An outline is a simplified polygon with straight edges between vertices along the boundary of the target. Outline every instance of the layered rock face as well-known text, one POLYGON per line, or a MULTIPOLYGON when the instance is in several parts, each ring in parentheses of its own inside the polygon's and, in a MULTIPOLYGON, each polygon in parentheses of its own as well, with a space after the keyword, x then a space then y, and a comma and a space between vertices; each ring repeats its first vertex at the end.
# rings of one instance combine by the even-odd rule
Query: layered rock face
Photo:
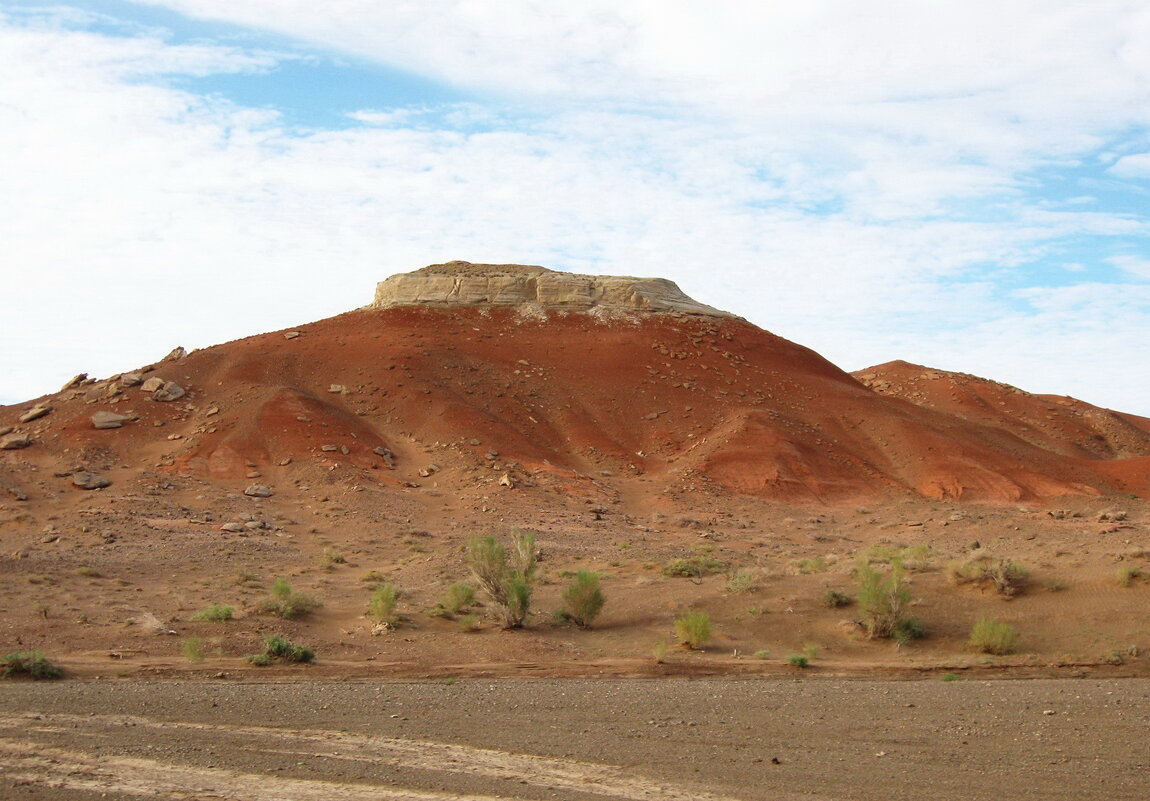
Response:
POLYGON ((455 261, 444 264, 432 265, 413 272, 395 275, 378 284, 371 309, 407 305, 456 306, 534 306, 545 309, 584 311, 594 309, 732 317, 728 313, 700 303, 685 295, 674 282, 667 279, 584 275, 553 271, 539 266, 473 264, 468 262, 455 261))

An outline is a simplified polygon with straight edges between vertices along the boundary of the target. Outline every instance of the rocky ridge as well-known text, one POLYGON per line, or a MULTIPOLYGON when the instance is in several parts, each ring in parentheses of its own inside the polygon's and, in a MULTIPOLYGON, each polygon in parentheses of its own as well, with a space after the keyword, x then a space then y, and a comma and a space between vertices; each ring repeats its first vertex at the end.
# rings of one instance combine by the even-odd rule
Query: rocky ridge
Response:
POLYGON ((459 306, 534 307, 543 310, 649 312, 729 317, 733 315, 698 302, 683 293, 676 284, 668 279, 585 275, 554 271, 540 266, 476 264, 463 261, 452 261, 393 276, 378 284, 371 308, 380 309, 406 305, 459 306))

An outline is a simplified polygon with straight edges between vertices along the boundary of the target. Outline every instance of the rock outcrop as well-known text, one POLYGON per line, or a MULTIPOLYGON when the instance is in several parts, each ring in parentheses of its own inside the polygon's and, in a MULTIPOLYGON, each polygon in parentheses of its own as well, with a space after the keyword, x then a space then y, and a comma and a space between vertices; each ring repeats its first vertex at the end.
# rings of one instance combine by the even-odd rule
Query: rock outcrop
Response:
POLYGON ((673 313, 726 317, 730 314, 698 302, 684 294, 675 283, 667 279, 585 275, 559 272, 536 266, 474 264, 460 260, 392 276, 378 284, 372 309, 406 305, 454 306, 494 306, 501 307, 532 306, 544 309, 579 311, 597 309, 633 312, 673 313))

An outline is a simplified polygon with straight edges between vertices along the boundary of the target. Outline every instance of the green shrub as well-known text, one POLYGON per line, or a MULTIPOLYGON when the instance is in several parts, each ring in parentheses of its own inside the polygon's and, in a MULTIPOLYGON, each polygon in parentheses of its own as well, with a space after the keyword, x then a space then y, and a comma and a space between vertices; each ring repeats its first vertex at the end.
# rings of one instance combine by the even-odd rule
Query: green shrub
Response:
POLYGON ((1116 580, 1119 585, 1123 587, 1128 587, 1132 585, 1133 581, 1143 575, 1141 569, 1129 564, 1122 564, 1117 568, 1116 575, 1116 580))
POLYGON ((293 619, 309 613, 322 606, 320 602, 309 596, 302 593, 295 592, 287 581, 281 577, 276 579, 273 583, 269 597, 259 604, 257 611, 263 614, 271 614, 286 619, 293 619))
POLYGON ((945 682, 950 682, 957 681, 959 678, 958 674, 952 672, 948 672, 941 675, 941 680, 945 682))
POLYGON ((373 569, 364 574, 359 580, 366 583, 382 583, 386 581, 386 576, 377 570, 373 569))
POLYGON ((806 668, 809 663, 809 659, 805 654, 792 653, 787 656, 786 660, 789 665, 800 668, 806 668))
POLYGON ((700 649, 711 639, 711 622, 709 616, 703 611, 692 611, 684 614, 675 620, 674 625, 679 642, 692 650, 700 649))
POLYGON ((371 595, 367 615, 377 623, 386 626, 391 626, 397 621, 396 610, 400 594, 398 589, 393 583, 384 583, 376 588, 371 595))
POLYGON ((768 659, 770 656, 770 651, 767 649, 759 649, 754 652, 753 656, 758 659, 768 659))
POLYGON ((458 623, 461 631, 466 632, 473 632, 478 630, 480 626, 480 618, 478 614, 468 614, 458 619, 458 623))
POLYGON ((480 587, 485 591, 499 611, 504 628, 518 628, 522 626, 528 614, 533 587, 536 565, 535 536, 533 532, 516 532, 511 553, 491 536, 473 538, 467 546, 466 563, 480 587))
POLYGON ((839 608, 850 604, 854 601, 851 596, 836 589, 827 589, 823 597, 823 604, 829 608, 839 608))
POLYGON ((795 564, 800 574, 809 574, 826 572, 830 566, 830 562, 824 557, 820 555, 816 557, 799 559, 795 564))
POLYGON ((275 635, 264 638, 264 651, 249 658, 251 664, 266 665, 277 659, 290 663, 307 663, 313 661, 315 655, 313 650, 306 646, 298 645, 279 635, 275 635), (254 659, 252 657, 264 657, 267 659, 254 659))
POLYGON ((204 661, 203 644, 203 639, 197 636, 193 636, 183 641, 182 647, 183 655, 191 662, 196 663, 204 661))
POLYGON ((35 651, 10 653, 0 660, 0 666, 4 677, 24 675, 36 680, 57 679, 61 677, 63 673, 62 669, 47 659, 41 652, 35 651))
POLYGON ((247 657, 247 661, 252 665, 262 667, 269 666, 274 662, 273 657, 266 653, 261 652, 252 654, 247 657))
POLYGON ((200 611, 193 615, 192 620, 197 621, 203 621, 224 622, 232 619, 234 615, 234 611, 233 607, 221 604, 212 604, 212 605, 200 611))
POLYGON ((676 558, 664 564, 662 570, 663 576, 697 578, 720 571, 723 567, 722 563, 712 557, 700 556, 696 556, 688 558, 676 558))
POLYGON ((972 628, 969 641, 970 645, 985 653, 1000 655, 1012 653, 1018 637, 1018 632, 1014 627, 1007 623, 984 617, 976 621, 972 628))
POLYGON ((755 571, 750 569, 744 569, 729 574, 726 587, 727 591, 733 594, 737 594, 747 592, 754 589, 755 571))
POLYGON ((571 621, 577 625, 585 628, 590 627, 595 618, 599 615, 607 599, 600 587, 600 579, 598 574, 590 571, 581 570, 576 573, 563 595, 565 606, 564 615, 571 621))
POLYGON ((923 638, 926 633, 924 624, 916 618, 907 618, 897 622, 891 633, 891 637, 901 645, 909 644, 911 641, 923 638))
POLYGON ((454 615, 472 606, 475 600, 475 589, 469 584, 460 582, 450 585, 445 592, 440 605, 449 614, 454 615))
POLYGON ((954 562, 947 565, 946 574, 954 584, 988 584, 993 586, 997 593, 1005 597, 1013 597, 1022 587, 1029 574, 1028 570, 1022 565, 1007 559, 995 559, 985 555, 964 563, 954 562))
POLYGON ((857 601, 864 626, 870 638, 890 638, 904 617, 912 599, 910 590, 904 579, 901 565, 896 560, 887 573, 880 572, 864 561, 860 564, 857 573, 858 588, 857 601))

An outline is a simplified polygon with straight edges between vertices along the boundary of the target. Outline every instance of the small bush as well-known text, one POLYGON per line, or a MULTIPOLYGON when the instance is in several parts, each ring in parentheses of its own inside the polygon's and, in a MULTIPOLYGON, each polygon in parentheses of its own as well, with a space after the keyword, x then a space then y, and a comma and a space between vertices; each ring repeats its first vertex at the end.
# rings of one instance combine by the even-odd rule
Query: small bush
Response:
POLYGON ((192 618, 193 621, 203 621, 224 622, 232 619, 234 615, 234 611, 233 607, 221 604, 212 604, 212 605, 196 613, 192 618))
POLYGON ((0 666, 4 677, 24 675, 36 680, 59 679, 63 673, 62 669, 47 659, 41 652, 35 651, 10 653, 0 660, 0 666))
POLYGON ((470 614, 459 618, 458 623, 461 631, 467 633, 477 631, 480 627, 480 618, 478 614, 470 614))
POLYGON ((360 581, 367 583, 384 583, 387 577, 377 570, 370 570, 361 577, 360 581))
POLYGON ((1022 565, 1007 559, 995 559, 985 555, 964 563, 954 562, 947 565, 946 574, 954 584, 991 584, 998 594, 1007 598, 1012 597, 1021 589, 1029 575, 1029 571, 1022 565))
POLYGON ((652 655, 656 664, 661 664, 665 661, 668 650, 668 644, 664 641, 659 641, 652 647, 652 655))
POLYGON ((976 621, 972 628, 969 643, 973 647, 985 653, 1000 655, 1013 653, 1018 636, 1018 632, 1014 627, 1007 623, 984 617, 976 621))
POLYGON ((1127 587, 1131 586, 1134 580, 1141 577, 1143 574, 1139 568, 1129 564, 1122 564, 1117 568, 1115 577, 1118 584, 1123 587, 1127 587))
POLYGON ((466 562, 476 580, 499 610, 503 621, 504 628, 518 628, 522 626, 528 613, 533 589, 536 566, 535 533, 527 531, 517 532, 510 554, 506 547, 490 536, 473 538, 468 544, 466 562))
POLYGON ((588 628, 600 613, 607 599, 600 587, 600 579, 598 574, 591 571, 581 570, 576 573, 563 595, 565 606, 564 615, 572 622, 581 627, 588 628))
POLYGON ((786 660, 789 665, 800 668, 806 668, 809 664, 809 659, 805 654, 792 653, 787 656, 786 660))
POLYGON ((823 597, 823 604, 829 608, 838 608, 846 606, 853 602, 853 598, 847 594, 835 589, 827 589, 823 597))
POLYGON ((903 577, 901 565, 897 562, 892 563, 890 571, 884 574, 865 562, 859 565, 857 576, 858 584, 857 601, 863 620, 869 638, 890 638, 904 618, 912 599, 910 590, 903 577))
POLYGON ((770 656, 770 651, 766 649, 759 649, 754 652, 753 656, 758 659, 768 659, 770 656))
POLYGON ((802 652, 810 661, 818 658, 821 649, 818 643, 806 643, 803 645, 802 652))
POLYGON ((736 594, 744 593, 754 589, 755 571, 748 569, 743 569, 732 573, 728 575, 726 588, 729 593, 736 594))
POLYGON ((202 638, 196 636, 184 640, 182 647, 183 654, 190 662, 197 663, 204 661, 203 642, 202 638))
POLYGON ((374 590, 370 599, 367 616, 380 625, 391 626, 397 621, 396 610, 400 594, 398 589, 393 583, 384 583, 374 590))
POLYGON ((945 682, 950 682, 957 681, 960 677, 955 673, 951 672, 947 672, 941 676, 941 680, 945 682))
POLYGON ((256 609, 262 614, 271 614, 286 619, 293 619, 309 613, 322 606, 320 602, 309 596, 302 593, 295 592, 287 581, 281 577, 274 581, 269 596, 256 609))
POLYGON ((289 663, 307 663, 313 661, 315 655, 313 650, 306 646, 298 645, 279 635, 275 635, 264 638, 264 650, 247 658, 252 665, 263 666, 269 665, 276 659, 289 663))
POLYGON ((75 569, 74 573, 76 576, 92 578, 101 578, 102 574, 96 569, 90 566, 82 566, 75 569))
POLYGON ((684 614, 675 620, 675 629, 679 642, 693 651, 701 648, 711 639, 711 622, 709 616, 703 611, 692 611, 684 614))
POLYGON ((926 633, 925 627, 922 622, 915 618, 906 618, 898 622, 894 627, 891 633, 892 638, 901 645, 909 644, 911 641, 923 638, 926 633))
POLYGON ((475 601, 475 589, 469 584, 460 582, 450 585, 445 592, 440 605, 449 615, 455 615, 473 605, 475 601))
POLYGON ((797 561, 795 565, 800 574, 805 574, 820 573, 825 572, 829 569, 830 563, 824 556, 818 556, 813 558, 804 558, 797 561))
POLYGON ((717 572, 723 569, 722 563, 712 557, 700 556, 695 556, 688 558, 676 558, 664 564, 662 570, 663 576, 675 577, 699 578, 705 575, 717 572))

